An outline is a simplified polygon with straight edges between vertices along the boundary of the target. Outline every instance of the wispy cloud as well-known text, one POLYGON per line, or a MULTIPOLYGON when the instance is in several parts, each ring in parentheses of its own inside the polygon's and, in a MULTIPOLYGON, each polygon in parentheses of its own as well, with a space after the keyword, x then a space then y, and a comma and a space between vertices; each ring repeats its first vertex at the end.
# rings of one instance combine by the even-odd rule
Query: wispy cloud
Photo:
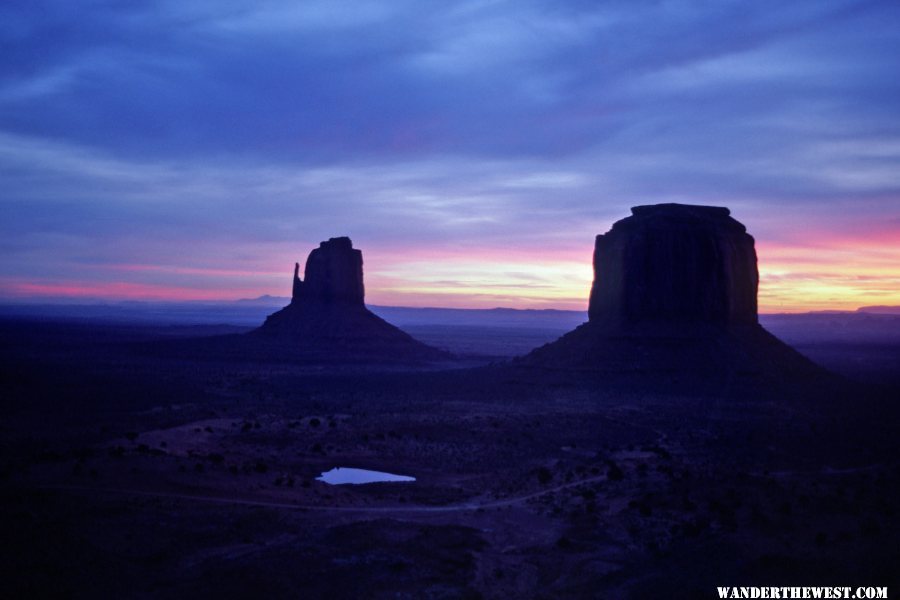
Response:
MULTIPOLYGON (((0 20, 0 280, 20 282, 71 279, 113 294, 114 285, 164 285, 201 294, 234 294, 237 274, 247 273, 248 292, 280 293, 277 273, 329 235, 348 234, 365 250, 371 296, 416 304, 452 293, 453 303, 554 303, 583 294, 593 238, 638 204, 673 201, 729 205, 760 242, 764 270, 782 260, 767 249, 840 246, 874 237, 895 245, 900 224, 900 82, 900 4, 884 0, 728 3, 602 1, 327 2, 170 0, 121 5, 41 0, 3 3, 0 20), (542 294, 511 274, 541 271, 547 294, 542 294), (115 264, 149 265, 144 271, 116 269, 115 264), (430 257, 434 273, 415 258, 430 257)), ((851 260, 861 271, 882 266, 874 248, 853 255, 823 252, 822 272, 851 260)), ((782 279, 778 298, 799 307, 812 292, 782 279)), ((853 290, 875 289, 845 280, 853 290)))

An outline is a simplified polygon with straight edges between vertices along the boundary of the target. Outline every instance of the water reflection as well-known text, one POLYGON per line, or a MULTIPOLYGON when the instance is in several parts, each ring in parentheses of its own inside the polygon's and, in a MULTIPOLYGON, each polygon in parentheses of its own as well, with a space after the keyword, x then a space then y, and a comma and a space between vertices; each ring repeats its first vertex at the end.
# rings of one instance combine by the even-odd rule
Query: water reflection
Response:
POLYGON ((337 467, 329 471, 325 472, 315 479, 332 485, 349 484, 361 484, 379 482, 410 482, 415 481, 414 477, 356 468, 345 468, 337 467))

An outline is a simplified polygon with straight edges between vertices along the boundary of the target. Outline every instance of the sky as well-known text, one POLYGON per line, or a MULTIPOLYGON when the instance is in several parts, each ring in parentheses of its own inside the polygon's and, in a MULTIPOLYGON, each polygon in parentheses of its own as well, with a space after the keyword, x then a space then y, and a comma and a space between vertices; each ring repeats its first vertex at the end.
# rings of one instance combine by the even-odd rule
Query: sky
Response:
POLYGON ((900 304, 900 3, 895 0, 733 1, 385 0, 375 1, 183 0, 135 1, 5 0, 0 6, 0 301, 207 300, 289 295, 293 266, 322 240, 347 234, 364 253, 367 303, 383 305, 584 309, 590 292, 593 237, 628 215, 631 206, 664 202, 725 205, 755 238, 760 264, 760 311, 785 312, 900 304))

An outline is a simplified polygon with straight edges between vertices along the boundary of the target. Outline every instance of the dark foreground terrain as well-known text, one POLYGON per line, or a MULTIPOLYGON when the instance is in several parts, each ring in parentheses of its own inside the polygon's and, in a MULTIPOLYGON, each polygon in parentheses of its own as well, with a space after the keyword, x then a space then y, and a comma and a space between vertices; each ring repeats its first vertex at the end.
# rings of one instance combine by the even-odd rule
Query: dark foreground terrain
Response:
MULTIPOLYGON (((238 330, 211 327, 171 328, 7 319, 0 321, 0 399, 0 531, 4 597, 195 597, 396 598, 715 597, 715 585, 887 586, 893 596, 900 590, 900 443, 896 387, 858 384, 825 375, 801 381, 684 381, 675 374, 574 373, 495 364, 477 367, 477 357, 435 368, 325 367, 282 360, 240 361, 226 355, 168 353, 172 339, 238 330), (367 468, 414 476, 416 482, 331 486, 315 478, 335 466, 367 468)), ((440 331, 431 330, 429 343, 440 345, 440 331)))

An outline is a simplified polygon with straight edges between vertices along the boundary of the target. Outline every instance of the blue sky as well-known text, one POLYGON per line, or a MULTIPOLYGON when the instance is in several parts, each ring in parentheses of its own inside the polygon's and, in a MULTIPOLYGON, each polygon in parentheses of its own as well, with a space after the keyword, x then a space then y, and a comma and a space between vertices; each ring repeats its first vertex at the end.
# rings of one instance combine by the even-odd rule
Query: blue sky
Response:
POLYGON ((365 254, 368 299, 383 304, 469 306, 582 306, 586 303, 593 238, 639 203, 678 202, 727 205, 758 239, 763 310, 790 310, 900 303, 900 7, 897 1, 613 2, 243 2, 182 0, 153 2, 7 2, 0 6, 0 290, 2 298, 230 298, 287 293, 292 264, 328 236, 350 235, 365 254))

